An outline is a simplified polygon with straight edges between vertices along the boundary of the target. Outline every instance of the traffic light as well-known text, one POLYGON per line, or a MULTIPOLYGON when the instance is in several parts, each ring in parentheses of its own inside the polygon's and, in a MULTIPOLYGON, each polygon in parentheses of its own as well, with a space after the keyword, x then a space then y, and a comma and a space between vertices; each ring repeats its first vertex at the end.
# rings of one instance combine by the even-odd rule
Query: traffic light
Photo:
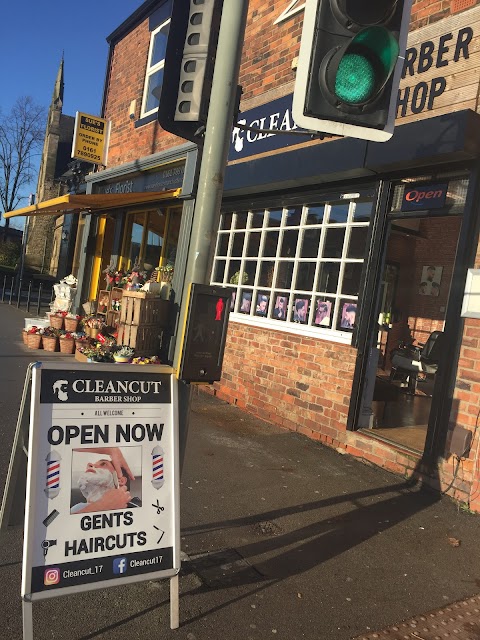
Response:
POLYGON ((166 51, 163 81, 159 97, 158 120, 163 129, 197 143, 201 137, 201 127, 206 123, 221 16, 223 0, 176 0, 173 4, 169 33, 166 51))
POLYGON ((402 71, 407 38, 412 0, 306 0, 304 20, 293 102, 293 117, 296 123, 306 129, 376 141, 386 141, 392 136, 394 127, 398 88, 402 71))

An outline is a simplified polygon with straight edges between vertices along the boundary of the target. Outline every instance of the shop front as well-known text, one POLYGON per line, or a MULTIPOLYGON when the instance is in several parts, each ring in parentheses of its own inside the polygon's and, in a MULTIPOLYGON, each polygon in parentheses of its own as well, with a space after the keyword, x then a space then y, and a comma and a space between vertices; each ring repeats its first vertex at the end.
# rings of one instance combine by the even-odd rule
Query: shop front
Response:
MULTIPOLYGON (((469 503, 476 481, 472 452, 450 447, 455 430, 471 427, 458 396, 459 358, 467 322, 460 315, 467 271, 474 264, 478 241, 477 176, 480 147, 477 113, 463 111, 398 126, 393 140, 382 145, 347 139, 296 142, 285 148, 280 136, 246 139, 244 131, 234 133, 210 282, 232 288, 230 325, 222 379, 213 390, 220 397, 278 425, 303 433, 328 445, 401 474, 415 475, 469 503), (410 359, 403 367, 391 362, 395 352, 410 359), (458 459, 465 468, 461 483, 458 477, 458 459), (423 366, 428 350, 431 360, 423 366)), ((245 113, 244 120, 269 120, 288 121, 286 98, 245 113)))

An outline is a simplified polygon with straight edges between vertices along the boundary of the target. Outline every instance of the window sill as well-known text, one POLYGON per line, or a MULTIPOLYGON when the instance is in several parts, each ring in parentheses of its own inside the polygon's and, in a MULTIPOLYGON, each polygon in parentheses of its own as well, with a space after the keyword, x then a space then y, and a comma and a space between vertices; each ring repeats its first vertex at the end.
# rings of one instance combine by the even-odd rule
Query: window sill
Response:
POLYGON ((230 322, 235 322, 240 324, 252 326, 262 329, 278 331, 295 335, 315 338, 321 340, 343 344, 351 345, 352 339, 352 333, 333 330, 320 329, 316 327, 294 323, 288 323, 273 319, 263 318, 231 312, 229 316, 230 322))
POLYGON ((157 117, 157 112, 150 114, 149 115, 139 119, 139 120, 135 121, 134 126, 136 128, 138 128, 151 122, 156 121, 157 117))

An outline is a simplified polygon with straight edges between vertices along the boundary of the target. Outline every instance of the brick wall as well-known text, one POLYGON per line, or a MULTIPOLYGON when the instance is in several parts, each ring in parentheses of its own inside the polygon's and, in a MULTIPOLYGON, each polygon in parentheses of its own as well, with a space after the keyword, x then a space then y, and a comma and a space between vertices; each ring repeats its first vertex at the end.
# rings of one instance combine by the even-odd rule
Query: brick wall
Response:
POLYGON ((109 167, 120 165, 182 144, 184 140, 164 131, 156 120, 135 129, 135 120, 139 119, 143 94, 146 68, 150 39, 150 33, 147 19, 134 29, 114 46, 111 63, 111 69, 108 82, 105 111, 105 117, 112 120, 112 128, 109 149, 109 167), (132 100, 136 100, 136 108, 135 119, 130 118, 129 108, 132 100))
MULTIPOLYGON (((471 509, 480 512, 480 434, 479 430, 480 408, 480 319, 466 319, 464 325, 460 355, 458 363, 453 409, 450 419, 450 427, 451 431, 457 425, 472 431, 473 437, 472 447, 467 459, 462 462, 458 481, 454 486, 459 498, 468 503, 471 509)), ((480 268, 480 246, 475 261, 475 268, 480 268)))
POLYGON ((272 423, 326 442, 337 447, 343 442, 355 364, 356 351, 352 347, 307 337, 256 328, 233 322, 229 325, 222 380, 214 386, 216 394, 223 399, 272 423))
POLYGON ((427 25, 432 24, 453 14, 459 13, 480 4, 480 0, 414 0, 412 7, 410 30, 412 31, 427 25))

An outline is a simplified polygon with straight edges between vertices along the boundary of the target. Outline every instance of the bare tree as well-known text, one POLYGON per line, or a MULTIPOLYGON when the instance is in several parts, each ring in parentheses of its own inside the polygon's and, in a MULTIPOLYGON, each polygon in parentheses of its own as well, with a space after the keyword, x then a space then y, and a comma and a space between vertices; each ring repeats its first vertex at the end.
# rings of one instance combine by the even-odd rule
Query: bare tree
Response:
MULTIPOLYGON (((10 112, 5 114, 0 111, 0 205, 4 212, 15 210, 23 196, 23 191, 33 180, 37 171, 34 158, 41 152, 45 132, 46 108, 36 104, 30 96, 25 96, 17 99, 10 112)), ((5 226, 9 227, 9 219, 5 219, 5 226)))

